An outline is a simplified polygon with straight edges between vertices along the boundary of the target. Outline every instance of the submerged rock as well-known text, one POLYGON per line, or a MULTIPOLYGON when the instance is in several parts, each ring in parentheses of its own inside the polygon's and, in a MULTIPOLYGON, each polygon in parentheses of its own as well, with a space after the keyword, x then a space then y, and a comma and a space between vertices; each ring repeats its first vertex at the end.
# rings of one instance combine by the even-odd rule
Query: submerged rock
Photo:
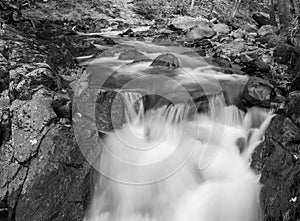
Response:
POLYGON ((254 77, 250 77, 244 89, 242 96, 243 102, 246 106, 251 106, 270 107, 271 97, 272 92, 273 90, 273 86, 266 80, 260 78, 254 77))
POLYGON ((151 65, 152 66, 162 66, 170 68, 179 68, 180 66, 180 64, 178 58, 174 55, 170 53, 166 53, 166 54, 159 55, 159 56, 155 58, 151 65))
POLYGON ((119 60, 141 60, 141 57, 145 57, 144 56, 142 53, 138 51, 133 49, 134 50, 126 50, 122 52, 121 53, 119 56, 119 60))

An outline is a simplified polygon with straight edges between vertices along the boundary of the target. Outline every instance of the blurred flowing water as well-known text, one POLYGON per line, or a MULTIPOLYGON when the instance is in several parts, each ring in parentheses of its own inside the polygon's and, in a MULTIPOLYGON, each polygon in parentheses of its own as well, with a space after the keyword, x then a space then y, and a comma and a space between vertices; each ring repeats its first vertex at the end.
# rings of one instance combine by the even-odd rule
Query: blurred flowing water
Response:
MULTIPOLYGON (((84 221, 256 221, 263 220, 259 200, 260 185, 258 175, 253 172, 249 166, 251 162, 251 155, 255 148, 263 139, 264 133, 272 117, 271 113, 267 110, 257 107, 247 108, 245 112, 236 107, 244 86, 247 81, 247 76, 228 75, 215 71, 202 57, 186 55, 186 48, 157 46, 142 42, 129 42, 124 45, 138 49, 148 58, 152 60, 163 52, 174 53, 180 62, 181 67, 171 71, 164 68, 150 67, 151 61, 134 62, 118 60, 119 51, 111 55, 98 58, 90 64, 89 68, 92 72, 90 82, 94 86, 101 84, 104 88, 119 89, 127 85, 126 90, 131 89, 150 90, 152 94, 164 96, 171 100, 171 104, 149 105, 139 96, 128 92, 122 94, 125 105, 126 123, 120 128, 108 133, 105 137, 101 156, 97 165, 99 171, 105 171, 105 176, 101 176, 95 182, 95 188, 91 204, 84 221), (200 110, 191 102, 186 102, 185 91, 189 93, 199 90, 206 94, 208 101, 208 107, 200 110), (155 77, 164 76, 165 81, 155 77)), ((153 99, 154 104, 160 100, 153 99)))

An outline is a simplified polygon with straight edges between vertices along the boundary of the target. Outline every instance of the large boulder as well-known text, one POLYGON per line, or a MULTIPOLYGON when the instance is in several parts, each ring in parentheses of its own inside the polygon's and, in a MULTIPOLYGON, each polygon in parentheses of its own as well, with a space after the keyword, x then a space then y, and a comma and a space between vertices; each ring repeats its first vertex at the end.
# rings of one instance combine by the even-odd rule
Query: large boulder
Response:
POLYGON ((212 28, 211 24, 207 23, 202 23, 195 27, 190 31, 187 33, 186 37, 187 41, 192 41, 206 38, 210 38, 213 37, 216 33, 214 29, 212 28))
POLYGON ((273 118, 265 134, 265 141, 257 147, 252 157, 252 162, 251 166, 261 174, 260 182, 263 184, 261 192, 261 203, 263 207, 264 220, 280 220, 293 221, 299 219, 299 213, 300 203, 299 199, 300 193, 300 166, 299 162, 300 154, 299 142, 300 136, 299 118, 300 92, 293 92, 289 97, 287 104, 284 108, 285 112, 273 118))
POLYGON ((242 95, 243 103, 247 106, 255 106, 266 107, 270 107, 271 101, 271 97, 273 90, 273 86, 266 80, 256 77, 250 77, 245 87, 242 95))
POLYGON ((35 92, 37 90, 42 87, 52 90, 57 90, 60 86, 60 80, 53 72, 51 68, 48 64, 42 63, 36 64, 20 64, 19 67, 10 70, 9 74, 10 78, 10 92, 13 100, 15 99, 26 100, 30 100, 35 92))
POLYGON ((159 55, 159 56, 155 58, 151 65, 152 66, 161 66, 171 68, 176 68, 180 67, 180 64, 178 59, 175 55, 170 53, 166 53, 166 54, 159 55))
MULTIPOLYGON (((76 73, 74 69, 75 62, 66 62, 65 57, 69 57, 69 52, 65 44, 60 39, 56 42, 48 41, 52 36, 46 38, 38 44, 34 41, 17 35, 13 35, 7 31, 5 39, 9 39, 5 44, 7 48, 3 56, 8 62, 5 70, 1 72, 4 85, 0 92, 0 127, 1 131, 0 156, 0 220, 26 221, 59 220, 82 220, 84 216, 89 194, 90 165, 85 160, 76 142, 70 118, 70 105, 72 93, 70 85, 63 85, 62 75, 68 75, 72 72, 76 73), (8 82, 5 78, 9 71, 8 82)), ((0 62, 4 59, 0 55, 0 62)))
POLYGON ((274 34, 275 32, 276 31, 274 26, 269 25, 265 25, 263 26, 259 29, 257 33, 261 36, 264 36, 270 34, 274 34))
POLYGON ((180 16, 171 20, 170 24, 173 28, 182 30, 186 31, 199 25, 205 23, 209 22, 208 21, 207 19, 200 17, 195 18, 195 17, 184 16, 180 16))
POLYGON ((216 23, 218 24, 213 24, 213 28, 216 33, 220 35, 224 35, 229 33, 230 31, 230 30, 229 26, 223 23, 216 23))

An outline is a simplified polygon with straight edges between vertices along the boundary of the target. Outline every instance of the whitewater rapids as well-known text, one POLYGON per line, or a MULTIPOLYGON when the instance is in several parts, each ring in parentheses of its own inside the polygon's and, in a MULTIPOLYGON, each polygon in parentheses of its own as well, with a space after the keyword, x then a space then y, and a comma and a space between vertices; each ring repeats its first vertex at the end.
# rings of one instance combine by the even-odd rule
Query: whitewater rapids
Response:
POLYGON ((127 106, 127 123, 120 129, 108 134, 104 141, 105 145, 98 166, 103 175, 95 182, 94 194, 91 206, 83 221, 257 221, 262 220, 262 214, 259 202, 259 194, 261 186, 259 182, 259 175, 255 174, 249 166, 252 152, 258 144, 262 141, 264 132, 270 121, 271 115, 267 110, 256 108, 249 109, 246 113, 233 106, 226 106, 222 95, 212 97, 209 101, 209 111, 200 113, 194 112, 186 105, 176 105, 166 106, 146 111, 141 101, 137 108, 131 108, 138 99, 128 95, 125 99, 127 106))

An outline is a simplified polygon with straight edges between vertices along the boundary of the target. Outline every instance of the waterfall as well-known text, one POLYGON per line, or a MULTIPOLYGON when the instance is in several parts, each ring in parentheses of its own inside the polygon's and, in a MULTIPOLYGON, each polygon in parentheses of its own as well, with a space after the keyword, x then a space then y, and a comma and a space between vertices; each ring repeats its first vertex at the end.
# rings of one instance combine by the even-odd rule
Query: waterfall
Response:
POLYGON ((252 152, 263 139, 263 135, 272 115, 266 110, 259 108, 251 108, 246 113, 233 106, 226 106, 224 95, 217 95, 210 98, 208 111, 197 113, 187 104, 166 105, 146 110, 141 98, 125 92, 124 99, 126 106, 126 122, 122 127, 110 133, 105 137, 98 169, 104 173, 95 182, 95 192, 89 209, 83 221, 244 221, 256 221, 263 220, 259 203, 259 194, 260 190, 259 177, 249 167, 252 152))

